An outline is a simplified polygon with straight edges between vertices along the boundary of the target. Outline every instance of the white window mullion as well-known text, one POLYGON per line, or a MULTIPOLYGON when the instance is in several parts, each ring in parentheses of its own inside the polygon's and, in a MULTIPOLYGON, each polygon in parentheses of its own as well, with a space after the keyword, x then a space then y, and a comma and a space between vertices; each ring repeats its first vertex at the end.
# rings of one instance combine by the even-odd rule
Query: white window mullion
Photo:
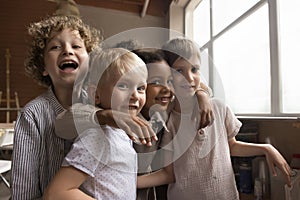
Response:
POLYGON ((271 69, 270 67, 271 73, 270 71, 271 79, 271 112, 274 116, 278 116, 282 111, 281 92, 281 90, 280 65, 280 61, 278 33, 278 17, 277 0, 270 0, 268 1, 269 5, 269 26, 270 32, 270 55, 271 69))

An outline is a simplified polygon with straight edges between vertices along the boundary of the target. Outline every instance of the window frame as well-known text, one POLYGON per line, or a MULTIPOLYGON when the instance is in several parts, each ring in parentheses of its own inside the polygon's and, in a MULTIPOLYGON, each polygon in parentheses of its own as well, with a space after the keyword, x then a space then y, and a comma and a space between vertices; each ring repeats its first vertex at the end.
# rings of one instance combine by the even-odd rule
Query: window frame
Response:
MULTIPOLYGON (((211 61, 214 57, 213 52, 213 42, 218 38, 242 21, 252 14, 258 9, 264 5, 268 4, 269 17, 269 21, 270 55, 271 93, 271 109, 270 114, 238 114, 236 115, 242 118, 275 118, 292 119, 299 118, 299 113, 283 113, 282 106, 282 95, 280 91, 282 91, 282 86, 280 74, 281 71, 280 68, 279 39, 278 16, 277 0, 261 0, 259 1, 240 16, 237 18, 218 33, 214 37, 212 28, 213 26, 212 17, 213 13, 212 8, 212 0, 208 0, 210 4, 210 40, 200 48, 202 49, 207 49, 211 61)), ((184 9, 185 14, 184 23, 185 24, 184 29, 186 36, 193 39, 193 12, 197 6, 201 3, 202 0, 190 0, 187 4, 184 9)), ((213 90, 214 86, 213 79, 214 81, 213 72, 213 63, 212 60, 209 64, 209 85, 213 90)))

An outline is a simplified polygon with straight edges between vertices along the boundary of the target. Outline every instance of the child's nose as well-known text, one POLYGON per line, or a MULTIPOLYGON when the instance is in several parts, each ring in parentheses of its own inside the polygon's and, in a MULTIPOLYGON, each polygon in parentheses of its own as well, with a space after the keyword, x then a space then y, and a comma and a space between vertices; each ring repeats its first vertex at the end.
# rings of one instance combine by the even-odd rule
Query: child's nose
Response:
POLYGON ((172 85, 170 83, 166 82, 165 83, 160 86, 162 86, 164 91, 170 91, 172 87, 172 85))
POLYGON ((130 98, 132 100, 137 100, 138 98, 138 91, 134 90, 131 95, 130 98))
POLYGON ((188 82, 192 82, 194 79, 193 74, 189 72, 188 72, 185 77, 188 82))
POLYGON ((65 45, 64 49, 63 50, 63 55, 73 55, 74 53, 73 49, 71 45, 65 45))

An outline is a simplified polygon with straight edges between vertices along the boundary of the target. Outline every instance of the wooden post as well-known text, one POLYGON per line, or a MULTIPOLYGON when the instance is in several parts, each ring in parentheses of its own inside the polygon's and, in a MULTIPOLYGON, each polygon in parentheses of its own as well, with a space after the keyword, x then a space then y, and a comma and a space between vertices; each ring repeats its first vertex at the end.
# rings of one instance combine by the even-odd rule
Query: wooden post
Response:
POLYGON ((9 111, 10 107, 10 61, 11 55, 9 49, 6 49, 6 55, 5 53, 6 61, 6 103, 8 111, 7 109, 6 114, 6 123, 9 123, 10 119, 10 109, 9 111))
POLYGON ((6 63, 6 98, 2 100, 2 91, 0 91, 0 107, 2 102, 6 102, 6 107, 4 108, 0 108, 1 112, 2 111, 6 111, 6 123, 10 123, 10 116, 11 118, 10 112, 15 111, 19 112, 20 108, 19 100, 17 92, 14 93, 14 98, 15 99, 11 98, 10 91, 10 63, 11 55, 9 49, 6 49, 6 55, 5 53, 6 63), (15 103, 15 106, 12 106, 11 103, 15 103))
POLYGON ((18 110, 19 112, 20 106, 19 101, 18 94, 19 93, 15 92, 15 101, 16 107, 18 110))

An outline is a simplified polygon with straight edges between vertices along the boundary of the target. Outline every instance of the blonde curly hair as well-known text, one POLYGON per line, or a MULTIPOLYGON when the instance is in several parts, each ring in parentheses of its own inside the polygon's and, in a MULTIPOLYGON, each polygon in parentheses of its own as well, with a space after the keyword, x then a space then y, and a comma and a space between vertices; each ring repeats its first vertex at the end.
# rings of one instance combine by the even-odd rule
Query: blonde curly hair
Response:
POLYGON ((45 19, 35 23, 30 24, 28 28, 28 33, 31 38, 31 42, 29 46, 28 53, 27 57, 25 61, 25 71, 27 75, 31 77, 35 80, 41 85, 47 87, 52 85, 52 82, 50 76, 43 76, 44 66, 45 68, 44 57, 44 53, 48 39, 53 31, 57 31, 59 32, 65 29, 69 28, 73 30, 78 30, 80 35, 84 42, 86 49, 88 53, 95 49, 99 45, 103 38, 101 31, 94 28, 86 24, 79 18, 75 16, 51 16, 45 19))

